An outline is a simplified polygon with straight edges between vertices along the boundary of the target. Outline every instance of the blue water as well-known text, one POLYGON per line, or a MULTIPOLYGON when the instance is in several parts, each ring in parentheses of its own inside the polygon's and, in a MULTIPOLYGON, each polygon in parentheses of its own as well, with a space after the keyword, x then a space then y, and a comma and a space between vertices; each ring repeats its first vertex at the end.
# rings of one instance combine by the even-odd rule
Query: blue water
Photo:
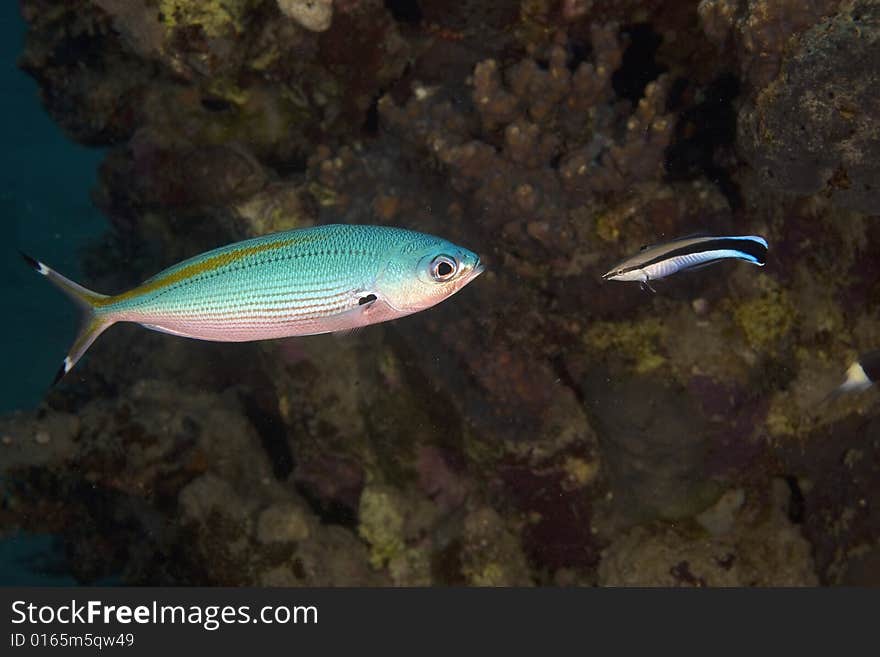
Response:
POLYGON ((77 584, 75 579, 60 572, 63 565, 62 554, 56 538, 50 535, 37 534, 17 534, 0 541, 0 585, 13 586, 72 586, 77 584))
MULTIPOLYGON (((0 2, 0 76, 3 156, 0 180, 0 213, 4 235, 0 257, 0 294, 4 307, 0 333, 4 371, 0 392, 0 412, 37 406, 75 334, 77 320, 74 310, 64 298, 22 262, 16 250, 26 251, 75 278, 79 276, 78 251, 106 229, 106 219, 90 204, 89 191, 94 185, 102 151, 80 147, 66 138, 41 107, 36 83, 17 68, 16 59, 23 47, 25 25, 18 12, 18 2, 0 2)), ((0 585, 74 585, 74 579, 60 572, 57 565, 64 562, 55 538, 45 535, 0 535, 0 585)))
POLYGON ((70 141, 50 119, 40 104, 37 84, 17 68, 16 59, 23 48, 25 25, 19 14, 18 2, 0 2, 0 64, 0 75, 3 158, 0 180, 0 210, 5 237, 0 255, 0 293, 4 304, 3 321, 0 325, 0 342, 5 373, 0 394, 0 412, 21 408, 32 408, 38 404, 73 339, 77 324, 76 312, 63 297, 23 263, 16 252, 20 248, 75 279, 80 276, 78 251, 106 229, 106 221, 90 202, 89 191, 95 184, 97 167, 103 155, 100 150, 81 147, 70 141))

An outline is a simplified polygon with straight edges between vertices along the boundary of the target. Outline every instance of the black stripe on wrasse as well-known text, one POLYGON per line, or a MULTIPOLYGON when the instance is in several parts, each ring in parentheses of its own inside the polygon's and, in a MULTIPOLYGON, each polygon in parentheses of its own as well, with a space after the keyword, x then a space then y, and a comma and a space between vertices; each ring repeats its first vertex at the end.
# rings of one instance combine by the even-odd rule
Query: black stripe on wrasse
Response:
POLYGON ((358 304, 360 305, 364 305, 368 304, 377 300, 377 296, 373 294, 369 294, 359 299, 358 304))
MULTIPOLYGON (((674 248, 674 242, 669 243, 670 249, 651 258, 629 266, 623 271, 630 271, 647 267, 676 257, 702 253, 709 251, 724 250, 736 251, 752 257, 760 266, 766 263, 767 246, 753 239, 723 238, 707 238, 706 240, 695 242, 679 248, 674 248)), ((651 246, 647 250, 657 247, 651 246)))

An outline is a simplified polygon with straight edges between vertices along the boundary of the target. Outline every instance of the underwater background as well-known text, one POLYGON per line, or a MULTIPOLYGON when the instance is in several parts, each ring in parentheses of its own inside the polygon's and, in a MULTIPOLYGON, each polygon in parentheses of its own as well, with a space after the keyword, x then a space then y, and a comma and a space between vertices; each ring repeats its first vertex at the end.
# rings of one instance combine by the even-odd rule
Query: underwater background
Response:
POLYGON ((874 389, 826 400, 861 354, 880 348, 878 182, 880 163, 880 1, 868 0, 505 0, 450 3, 430 0, 24 0, 3 3, 4 174, 3 341, 6 372, 0 420, 0 583, 275 585, 815 586, 880 584, 880 415, 874 389), (57 386, 48 386, 76 333, 76 310, 17 256, 21 249, 97 292, 118 293, 186 257, 250 236, 333 222, 403 226, 441 236, 479 253, 487 273, 435 308, 347 336, 328 335, 242 344, 198 342, 124 325, 111 327, 57 386), (601 275, 644 245, 695 233, 763 236, 769 244, 766 267, 731 261, 653 282, 655 293, 601 275))
MULTIPOLYGON (((97 179, 97 168, 103 156, 102 150, 85 148, 68 139, 41 107, 38 87, 15 63, 24 47, 26 28, 17 2, 4 2, 0 8, 2 80, 4 162, 0 196, 5 236, 0 264, 0 285, 4 302, 8 303, 0 331, 6 372, 0 402, 0 413, 37 408, 47 388, 45 373, 57 367, 58 355, 68 348, 71 334, 76 328, 76 310, 58 302, 57 293, 37 280, 22 264, 16 249, 46 251, 45 259, 58 262, 58 268, 69 271, 73 277, 81 276, 80 249, 101 236, 109 224, 91 202, 89 194, 97 179)), ((5 517, 0 542, 0 581, 4 584, 38 585, 76 583, 66 572, 61 543, 50 534, 23 535, 16 531, 16 524, 5 517)), ((6 484, 7 470, 0 480, 6 484)))

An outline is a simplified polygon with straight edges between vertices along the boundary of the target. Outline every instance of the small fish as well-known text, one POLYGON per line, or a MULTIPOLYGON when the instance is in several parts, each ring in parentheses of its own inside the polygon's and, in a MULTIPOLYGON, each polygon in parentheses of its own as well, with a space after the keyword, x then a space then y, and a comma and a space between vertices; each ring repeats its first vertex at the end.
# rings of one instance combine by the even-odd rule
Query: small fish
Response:
POLYGON ((863 391, 880 381, 880 348, 860 355, 856 361, 850 365, 846 372, 844 381, 839 387, 832 391, 821 401, 820 405, 833 400, 843 394, 863 391))
POLYGON ((623 261, 603 276, 604 280, 638 281, 641 287, 655 292, 649 281, 660 279, 680 271, 693 270, 731 258, 744 260, 759 266, 764 266, 768 247, 766 240, 759 236, 691 236, 653 245, 643 246, 639 253, 623 261))
POLYGON ((21 254, 28 263, 74 300, 84 313, 84 322, 55 379, 55 383, 68 373, 98 336, 115 322, 134 322, 156 331, 202 340, 237 342, 346 331, 405 316, 429 308, 456 293, 485 270, 476 254, 441 238, 400 228, 363 225, 322 225, 249 239, 203 253, 164 270, 133 289, 111 297, 88 290, 27 255, 21 254))

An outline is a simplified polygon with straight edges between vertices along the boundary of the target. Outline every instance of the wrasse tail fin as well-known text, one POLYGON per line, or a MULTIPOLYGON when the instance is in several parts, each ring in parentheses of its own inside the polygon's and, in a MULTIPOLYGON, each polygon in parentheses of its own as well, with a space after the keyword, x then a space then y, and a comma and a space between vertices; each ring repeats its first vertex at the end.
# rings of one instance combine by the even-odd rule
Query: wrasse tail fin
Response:
POLYGON ((63 361, 52 383, 54 385, 73 367, 100 334, 116 321, 112 315, 97 313, 96 306, 101 302, 109 297, 92 291, 68 279, 41 262, 24 253, 20 253, 25 262, 42 275, 47 277, 51 282, 68 296, 82 311, 83 319, 80 331, 63 361))

